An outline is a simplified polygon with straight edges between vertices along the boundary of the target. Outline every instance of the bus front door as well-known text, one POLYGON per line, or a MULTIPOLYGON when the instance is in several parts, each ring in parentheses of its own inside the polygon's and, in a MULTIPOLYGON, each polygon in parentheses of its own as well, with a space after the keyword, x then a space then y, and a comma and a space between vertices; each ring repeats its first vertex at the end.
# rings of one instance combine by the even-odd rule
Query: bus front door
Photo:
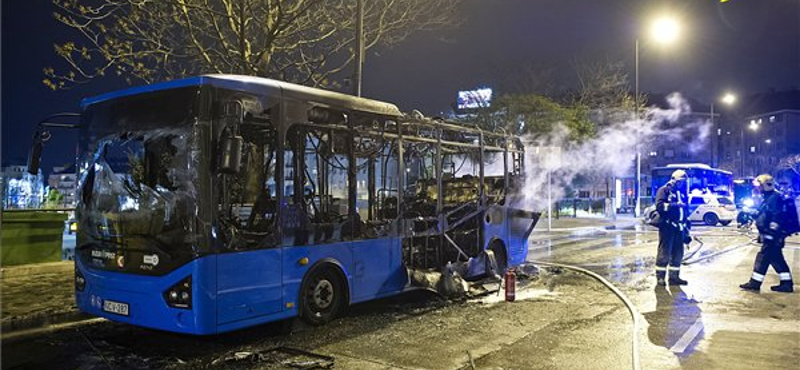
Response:
POLYGON ((218 325, 274 313, 281 311, 282 307, 282 271, 281 267, 282 253, 281 247, 266 249, 218 254, 217 270, 217 319, 218 325))

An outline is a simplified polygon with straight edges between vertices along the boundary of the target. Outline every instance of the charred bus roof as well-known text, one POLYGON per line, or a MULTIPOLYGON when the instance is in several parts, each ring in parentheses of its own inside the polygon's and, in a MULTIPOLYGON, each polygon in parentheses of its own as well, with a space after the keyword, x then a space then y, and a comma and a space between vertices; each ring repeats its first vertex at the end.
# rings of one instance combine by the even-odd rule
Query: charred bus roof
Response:
POLYGON ((273 95, 280 95, 284 98, 307 100, 339 108, 389 116, 403 116, 402 112, 393 104, 371 99, 357 97, 332 91, 304 86, 261 77, 233 75, 204 75, 188 78, 129 88, 108 93, 84 99, 81 103, 82 109, 94 104, 109 100, 164 90, 195 86, 208 85, 228 89, 246 92, 273 95))

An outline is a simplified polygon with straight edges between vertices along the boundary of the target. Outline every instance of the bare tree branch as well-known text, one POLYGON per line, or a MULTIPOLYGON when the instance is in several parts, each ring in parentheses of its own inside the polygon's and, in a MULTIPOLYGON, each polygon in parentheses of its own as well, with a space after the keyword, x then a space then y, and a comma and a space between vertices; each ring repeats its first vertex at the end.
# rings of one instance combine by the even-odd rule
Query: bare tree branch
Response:
MULTIPOLYGON (((66 88, 114 73, 130 82, 150 82, 206 73, 235 73, 277 78, 314 85, 337 85, 345 70, 354 60, 356 0, 52 0, 56 8, 55 19, 82 35, 77 39, 55 45, 55 51, 66 63, 67 69, 44 68, 45 84, 54 89, 66 88)), ((414 32, 457 25, 456 9, 462 0, 369 0, 365 12, 365 49, 388 47, 401 42, 414 32)))

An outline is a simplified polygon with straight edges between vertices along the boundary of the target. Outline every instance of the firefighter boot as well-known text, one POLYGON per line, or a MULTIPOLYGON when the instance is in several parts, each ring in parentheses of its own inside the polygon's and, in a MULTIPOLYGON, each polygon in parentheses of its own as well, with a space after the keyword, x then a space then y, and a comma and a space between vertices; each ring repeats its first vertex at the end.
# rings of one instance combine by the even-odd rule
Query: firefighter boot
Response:
POLYGON ((747 283, 741 284, 739 287, 744 290, 758 292, 760 291, 761 282, 757 281, 753 279, 750 279, 747 283))
POLYGON ((773 286, 770 288, 772 291, 779 292, 789 293, 793 292, 793 282, 790 280, 781 280, 779 285, 773 286))
POLYGON ((673 270, 674 271, 670 271, 669 278, 669 283, 671 286, 686 285, 689 283, 685 280, 681 279, 679 276, 679 271, 673 270))
POLYGON ((656 267, 657 286, 666 286, 666 278, 665 280, 666 271, 662 270, 662 268, 656 267))

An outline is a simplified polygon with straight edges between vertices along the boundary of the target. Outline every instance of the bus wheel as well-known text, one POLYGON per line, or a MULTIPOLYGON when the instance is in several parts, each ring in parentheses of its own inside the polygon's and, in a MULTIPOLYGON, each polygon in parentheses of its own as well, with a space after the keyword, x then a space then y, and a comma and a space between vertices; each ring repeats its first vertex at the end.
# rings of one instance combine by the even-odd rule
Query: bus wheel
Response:
POLYGON ((497 265, 497 271, 495 271, 498 275, 503 276, 507 267, 507 257, 506 250, 502 242, 498 240, 494 240, 491 244, 489 248, 494 254, 497 265))
POLYGON ((311 325, 322 325, 332 320, 340 314, 345 309, 345 288, 339 275, 332 268, 326 267, 315 270, 307 278, 303 285, 302 296, 302 306, 301 310, 302 318, 311 325))
POLYGON ((703 220, 706 225, 712 226, 716 225, 719 221, 719 220, 718 216, 714 213, 708 212, 710 213, 706 213, 703 217, 703 220))

